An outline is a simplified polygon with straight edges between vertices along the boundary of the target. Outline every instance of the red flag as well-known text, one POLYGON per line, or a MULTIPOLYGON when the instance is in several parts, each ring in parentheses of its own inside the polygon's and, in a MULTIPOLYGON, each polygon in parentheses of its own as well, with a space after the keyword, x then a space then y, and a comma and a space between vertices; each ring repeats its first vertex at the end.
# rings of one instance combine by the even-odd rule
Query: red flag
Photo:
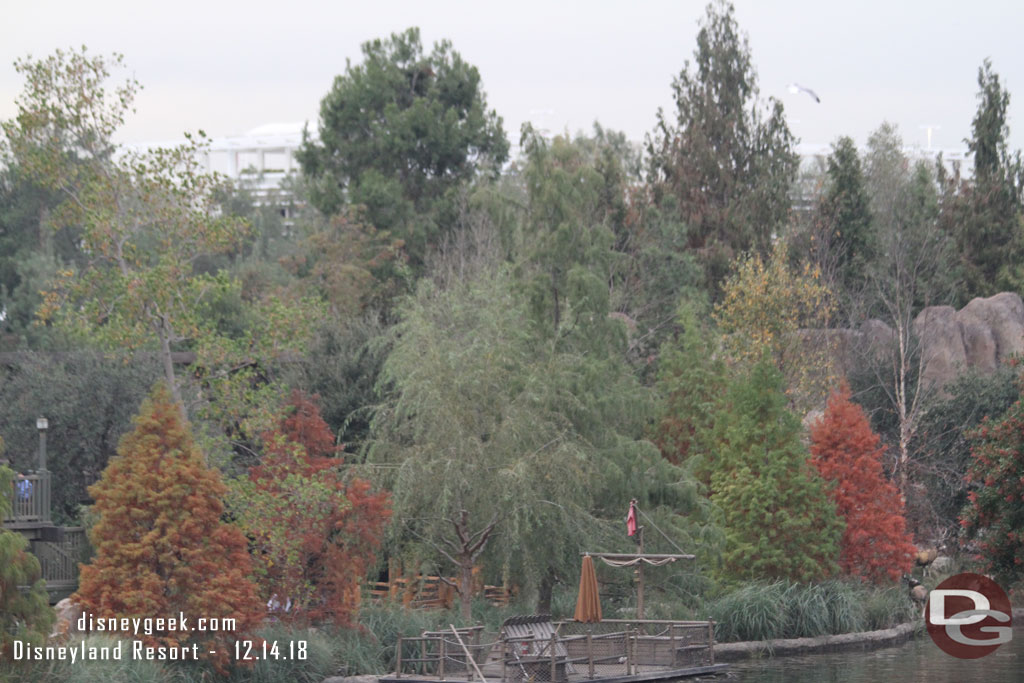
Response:
POLYGON ((636 510, 635 501, 631 501, 628 513, 626 519, 626 523, 628 534, 628 536, 633 536, 637 530, 636 510))

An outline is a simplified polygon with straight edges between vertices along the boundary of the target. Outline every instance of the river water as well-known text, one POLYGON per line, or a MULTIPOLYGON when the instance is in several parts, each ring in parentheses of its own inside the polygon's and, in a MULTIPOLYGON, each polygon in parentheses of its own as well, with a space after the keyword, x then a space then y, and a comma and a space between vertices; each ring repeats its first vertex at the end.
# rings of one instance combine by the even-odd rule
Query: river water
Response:
POLYGON ((869 651, 771 658, 731 663, 727 681, 763 681, 767 683, 871 683, 886 682, 961 683, 1013 683, 1024 682, 1024 628, 1014 628, 1013 639, 986 657, 974 660, 960 660, 946 654, 937 647, 926 633, 900 646, 869 651))

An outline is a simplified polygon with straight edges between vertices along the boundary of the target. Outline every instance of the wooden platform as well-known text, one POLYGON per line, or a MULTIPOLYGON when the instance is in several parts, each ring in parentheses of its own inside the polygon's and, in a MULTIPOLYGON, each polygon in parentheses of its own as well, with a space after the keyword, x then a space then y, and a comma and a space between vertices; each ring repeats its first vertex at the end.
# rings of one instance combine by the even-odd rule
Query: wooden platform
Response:
MULTIPOLYGON (((583 683, 589 681, 597 681, 601 683, 640 683, 650 681, 667 681, 705 675, 715 675, 726 672, 728 664, 718 664, 671 669, 666 667, 638 666, 636 675, 624 675, 622 666, 596 665, 594 679, 589 678, 585 675, 569 675, 568 679, 569 683, 583 683)), ((379 683, 439 683, 443 681, 457 683, 465 683, 469 681, 480 681, 472 674, 468 677, 462 672, 443 678, 429 675, 405 674, 399 677, 393 674, 379 677, 379 683)), ((491 664, 481 669, 487 683, 501 683, 501 670, 491 670, 491 664)))

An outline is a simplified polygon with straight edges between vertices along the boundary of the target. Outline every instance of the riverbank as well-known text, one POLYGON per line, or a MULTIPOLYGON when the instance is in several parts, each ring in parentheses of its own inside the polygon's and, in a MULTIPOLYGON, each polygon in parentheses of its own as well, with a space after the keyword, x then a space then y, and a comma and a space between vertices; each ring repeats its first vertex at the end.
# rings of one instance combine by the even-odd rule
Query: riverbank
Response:
MULTIPOLYGON (((814 637, 726 643, 715 643, 715 661, 734 662, 750 658, 798 655, 803 654, 841 652, 889 647, 902 644, 925 630, 924 621, 915 621, 898 625, 892 628, 862 632, 814 637)), ((1024 619, 1024 607, 1013 607, 1012 617, 1016 623, 1024 619)))

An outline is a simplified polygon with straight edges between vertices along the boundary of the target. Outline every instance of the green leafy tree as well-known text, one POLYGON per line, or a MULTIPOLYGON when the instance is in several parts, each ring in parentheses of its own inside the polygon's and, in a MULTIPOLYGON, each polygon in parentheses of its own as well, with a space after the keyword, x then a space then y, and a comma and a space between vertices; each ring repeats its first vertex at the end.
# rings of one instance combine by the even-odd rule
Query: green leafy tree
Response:
MULTIPOLYGON (((21 640, 32 646, 43 645, 55 618, 53 610, 49 607, 49 598, 38 559, 28 551, 29 543, 20 533, 0 528, 0 657, 8 661, 12 659, 13 640, 21 640)), ((10 513, 13 488, 13 471, 0 462, 0 521, 10 513)), ((5 445, 0 438, 0 455, 5 445)))
POLYGON ((1024 540, 1020 533, 1024 520, 1024 404, 1019 398, 1001 417, 983 421, 980 427, 969 435, 973 442, 967 477, 969 501, 962 513, 962 524, 969 539, 973 540, 984 567, 1003 585, 1011 585, 1024 576, 1024 540))
POLYGON ((751 251, 767 256, 772 236, 786 223, 790 206, 788 193, 798 167, 793 138, 785 122, 782 104, 770 97, 768 101, 769 113, 765 116, 758 101, 757 79, 747 39, 740 32, 732 5, 723 1, 709 4, 698 34, 693 64, 688 63, 672 85, 676 109, 673 118, 659 111, 657 128, 647 144, 650 157, 649 179, 656 204, 674 207, 689 228, 689 248, 695 251, 705 270, 706 286, 712 291, 726 272, 730 262, 742 252, 751 251))
POLYGON ((824 578, 835 572, 843 525, 820 477, 808 462, 808 452, 801 440, 800 420, 787 410, 781 375, 766 356, 752 370, 733 381, 715 419, 714 434, 716 449, 711 465, 711 500, 721 512, 726 537, 721 572, 730 579, 786 578, 798 581, 809 581, 824 578))
POLYGON ((430 55, 424 54, 419 29, 412 28, 383 40, 379 39, 362 44, 363 62, 357 65, 348 64, 321 103, 318 140, 307 137, 297 157, 309 184, 311 202, 327 215, 337 213, 347 204, 364 204, 368 223, 405 241, 413 266, 421 266, 427 250, 452 225, 457 191, 481 172, 495 173, 508 155, 508 144, 497 113, 488 110, 478 70, 464 61, 447 40, 436 44, 430 55))
POLYGON ((216 471, 207 467, 168 389, 159 384, 142 404, 134 430, 123 438, 100 480, 90 488, 98 519, 89 536, 96 555, 89 564, 81 567, 80 584, 74 599, 87 611, 100 618, 144 617, 184 614, 194 627, 200 618, 236 619, 236 629, 215 631, 167 630, 139 636, 151 645, 177 647, 198 643, 202 650, 216 649, 215 663, 223 669, 229 659, 231 639, 252 632, 262 618, 262 604, 249 577, 250 561, 243 534, 235 527, 223 521, 225 487, 216 471))
POLYGON ((696 514, 693 521, 677 516, 662 527, 679 531, 679 543, 687 543, 699 517, 694 482, 659 456, 649 443, 642 441, 647 402, 622 360, 594 359, 523 323, 530 318, 530 307, 506 268, 490 265, 441 289, 430 281, 421 281, 417 296, 403 307, 381 378, 390 396, 375 416, 371 462, 395 466, 384 470, 394 496, 396 532, 406 551, 457 569, 463 613, 468 616, 470 575, 475 562, 505 573, 548 607, 553 584, 577 577, 579 552, 600 539, 622 543, 620 518, 630 497, 638 497, 653 515, 659 507, 696 514))

